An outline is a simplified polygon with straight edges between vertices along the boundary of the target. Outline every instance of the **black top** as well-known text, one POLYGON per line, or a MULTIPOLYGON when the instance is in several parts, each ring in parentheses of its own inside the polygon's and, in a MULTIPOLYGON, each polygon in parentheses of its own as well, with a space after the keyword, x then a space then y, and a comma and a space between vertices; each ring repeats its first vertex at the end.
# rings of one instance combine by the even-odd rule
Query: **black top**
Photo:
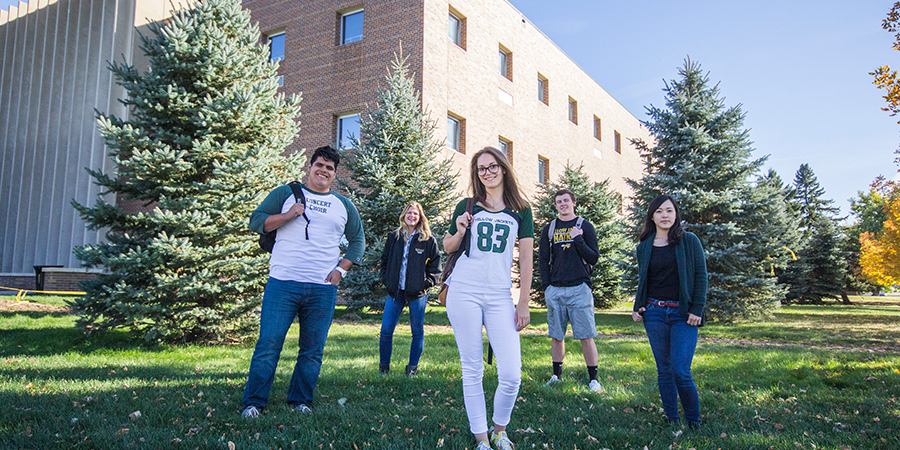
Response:
MULTIPOLYGON (((433 236, 425 241, 420 241, 416 235, 410 243, 406 273, 405 290, 407 299, 415 299, 424 295, 429 288, 437 284, 441 274, 440 261, 440 255, 436 241, 433 236)), ((390 232, 387 237, 381 260, 381 279, 391 297, 396 298, 399 291, 399 276, 404 250, 406 243, 405 237, 398 237, 396 232, 390 232)))
POLYGON ((577 286, 583 283, 591 284, 591 277, 585 263, 592 265, 596 264, 599 257, 598 243, 595 229, 587 220, 583 221, 581 227, 583 234, 572 239, 569 232, 577 223, 577 218, 566 222, 557 219, 555 229, 552 233, 548 233, 550 224, 543 227, 540 238, 539 251, 539 271, 542 287, 544 291, 548 286, 565 287, 577 286))
POLYGON ((648 269, 648 298, 656 299, 660 301, 679 302, 679 281, 674 246, 669 245, 664 247, 653 246, 648 269))

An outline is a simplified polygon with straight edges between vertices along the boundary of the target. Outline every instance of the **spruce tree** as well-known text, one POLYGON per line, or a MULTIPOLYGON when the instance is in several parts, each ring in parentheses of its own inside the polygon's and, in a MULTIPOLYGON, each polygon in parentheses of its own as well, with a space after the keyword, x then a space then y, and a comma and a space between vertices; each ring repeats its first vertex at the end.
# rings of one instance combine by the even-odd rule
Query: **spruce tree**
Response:
POLYGON ((391 65, 384 89, 379 90, 375 109, 361 116, 360 137, 351 138, 352 148, 346 153, 347 165, 350 172, 349 180, 340 180, 341 186, 359 210, 365 232, 367 247, 362 266, 352 270, 342 285, 342 295, 351 311, 368 307, 374 309, 383 309, 386 292, 380 278, 380 260, 387 234, 399 227, 399 215, 410 200, 419 202, 432 225, 432 230, 439 241, 446 227, 440 221, 452 205, 455 198, 455 177, 451 170, 451 159, 439 157, 444 143, 433 138, 435 124, 423 109, 405 58, 397 55, 391 65))
POLYGON ((678 201, 685 228, 699 237, 706 253, 709 279, 707 314, 709 318, 726 321, 752 318, 768 314, 778 305, 782 292, 771 273, 771 243, 765 242, 766 236, 755 232, 773 207, 771 196, 755 194, 750 178, 757 173, 766 158, 750 160, 752 149, 747 130, 743 129, 744 114, 739 105, 725 108, 717 86, 710 85, 708 74, 702 74, 700 65, 689 60, 679 69, 680 79, 665 83, 666 108, 648 107, 649 119, 643 122, 655 137, 657 142, 633 141, 645 158, 646 172, 640 180, 627 180, 634 190, 635 200, 631 212, 635 231, 641 228, 649 201, 663 193, 673 195, 678 201))
POLYGON ((821 303, 826 298, 835 298, 844 295, 848 277, 846 261, 842 251, 846 247, 845 237, 837 226, 835 216, 839 210, 831 205, 833 200, 824 198, 825 193, 809 164, 802 164, 795 175, 793 186, 794 197, 790 200, 797 213, 801 241, 795 250, 798 260, 789 262, 787 269, 780 279, 789 289, 785 298, 785 303, 821 303))
MULTIPOLYGON (((534 201, 535 217, 535 241, 534 264, 535 269, 539 268, 539 247, 542 229, 558 216, 553 195, 560 189, 569 189, 576 195, 576 214, 592 224, 596 231, 600 256, 594 269, 591 280, 595 308, 610 308, 630 294, 622 283, 625 272, 619 261, 622 257, 622 253, 633 247, 627 237, 624 224, 617 216, 622 204, 621 195, 609 190, 609 179, 599 183, 593 182, 583 170, 583 166, 573 168, 567 164, 557 183, 552 182, 538 186, 534 201)), ((541 285, 540 273, 536 269, 532 283, 532 297, 537 303, 545 304, 543 293, 540 289, 541 285)))
POLYGON ((132 64, 112 62, 108 66, 128 94, 122 101, 130 110, 128 119, 98 113, 98 129, 118 167, 114 173, 87 170, 104 192, 93 207, 72 203, 92 229, 106 229, 106 242, 75 248, 75 255, 88 267, 104 267, 110 272, 83 286, 88 294, 73 302, 79 325, 93 331, 126 326, 150 340, 221 340, 248 335, 258 323, 251 311, 259 307, 266 277, 267 255, 258 248, 256 235, 248 230, 249 215, 270 189, 302 175, 303 155, 280 156, 299 131, 299 96, 288 99, 277 93, 276 64, 270 63, 256 26, 251 26, 249 12, 242 10, 240 0, 208 0, 174 13, 169 20, 149 25, 150 34, 141 36, 141 49, 149 60, 149 68, 140 74, 132 64), (139 202, 145 211, 132 215, 103 198, 112 193, 121 201, 139 202))

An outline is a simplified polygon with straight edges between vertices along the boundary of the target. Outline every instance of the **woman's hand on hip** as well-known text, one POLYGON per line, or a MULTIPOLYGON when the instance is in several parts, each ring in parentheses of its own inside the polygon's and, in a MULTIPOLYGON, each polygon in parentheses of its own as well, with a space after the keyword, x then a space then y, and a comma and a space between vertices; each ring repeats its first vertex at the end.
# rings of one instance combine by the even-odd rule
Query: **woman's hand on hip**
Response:
POLYGON ((633 311, 632 314, 632 318, 634 322, 641 322, 643 319, 643 312, 645 311, 645 307, 641 307, 638 311, 633 311))
POLYGON ((687 321, 687 324, 691 326, 699 326, 703 319, 699 316, 692 314, 689 313, 687 321))

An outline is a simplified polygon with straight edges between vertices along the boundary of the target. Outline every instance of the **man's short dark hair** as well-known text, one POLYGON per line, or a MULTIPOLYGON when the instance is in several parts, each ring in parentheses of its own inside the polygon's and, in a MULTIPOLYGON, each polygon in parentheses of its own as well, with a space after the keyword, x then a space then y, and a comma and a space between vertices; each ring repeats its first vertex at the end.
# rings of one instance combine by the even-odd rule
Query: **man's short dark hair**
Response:
POLYGON ((561 189, 557 191, 556 192, 553 197, 554 201, 558 197, 566 194, 570 195, 570 199, 571 198, 573 203, 577 203, 575 194, 570 190, 568 189, 561 189))
POLYGON ((325 145, 316 149, 310 159, 310 166, 320 157, 327 161, 332 161, 336 169, 340 162, 340 156, 338 152, 333 147, 325 145))

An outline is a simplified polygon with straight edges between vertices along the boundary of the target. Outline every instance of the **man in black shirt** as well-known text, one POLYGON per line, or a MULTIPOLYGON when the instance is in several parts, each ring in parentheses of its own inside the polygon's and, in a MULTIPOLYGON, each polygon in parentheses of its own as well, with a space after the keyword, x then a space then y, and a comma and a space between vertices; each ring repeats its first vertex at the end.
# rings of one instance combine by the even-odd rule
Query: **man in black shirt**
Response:
POLYGON ((572 325, 573 337, 581 341, 582 351, 588 371, 590 389, 595 392, 604 392, 597 378, 598 353, 593 339, 597 334, 595 325, 593 295, 591 289, 591 268, 597 262, 599 255, 596 233, 592 225, 575 214, 575 193, 565 188, 554 193, 554 201, 559 217, 543 228, 540 238, 539 255, 539 269, 548 312, 548 333, 551 338, 551 353, 553 365, 553 375, 546 385, 550 385, 561 381, 563 360, 565 355, 565 334, 570 321, 572 325))

